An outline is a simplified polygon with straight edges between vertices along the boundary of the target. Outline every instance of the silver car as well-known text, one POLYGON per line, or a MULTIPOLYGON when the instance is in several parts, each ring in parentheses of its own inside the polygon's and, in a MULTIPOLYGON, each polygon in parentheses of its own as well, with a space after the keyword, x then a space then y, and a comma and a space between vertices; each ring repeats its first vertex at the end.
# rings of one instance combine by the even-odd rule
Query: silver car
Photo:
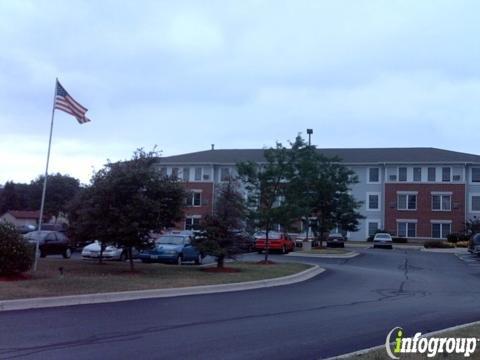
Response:
POLYGON ((373 246, 374 248, 381 247, 393 249, 393 240, 391 235, 387 233, 376 233, 374 237, 373 242, 373 246))
MULTIPOLYGON (((125 261, 128 257, 126 249, 112 245, 107 245, 102 254, 102 258, 105 260, 112 260, 125 261)), ((81 253, 82 259, 97 259, 100 257, 101 247, 101 243, 96 240, 94 242, 84 247, 81 253)), ((133 247, 132 252, 133 259, 138 256, 138 251, 133 247)))

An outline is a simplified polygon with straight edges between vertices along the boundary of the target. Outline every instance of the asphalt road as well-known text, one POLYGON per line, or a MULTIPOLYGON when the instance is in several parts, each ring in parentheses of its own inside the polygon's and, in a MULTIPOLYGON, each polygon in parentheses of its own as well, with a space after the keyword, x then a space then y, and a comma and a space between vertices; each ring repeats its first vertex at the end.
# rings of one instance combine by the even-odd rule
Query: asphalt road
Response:
MULTIPOLYGON (((384 343, 387 332, 395 326, 402 326, 408 334, 419 331, 423 333, 480 319, 480 269, 451 254, 426 253, 416 250, 400 250, 364 249, 358 257, 349 260, 305 259, 327 268, 327 272, 308 281, 294 285, 240 292, 105 304, 90 305, 0 313, 0 359, 303 359, 317 359, 341 354, 384 343)), ((277 259, 296 261, 300 259, 276 256, 277 259)))

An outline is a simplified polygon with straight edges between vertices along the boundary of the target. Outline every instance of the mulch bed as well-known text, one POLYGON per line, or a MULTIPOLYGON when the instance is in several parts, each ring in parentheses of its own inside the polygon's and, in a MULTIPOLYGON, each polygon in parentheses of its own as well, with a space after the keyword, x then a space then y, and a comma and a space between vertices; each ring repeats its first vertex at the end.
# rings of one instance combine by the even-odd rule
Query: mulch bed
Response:
POLYGON ((201 270, 205 272, 216 273, 236 273, 241 271, 240 269, 225 267, 221 268, 215 267, 211 267, 213 268, 205 268, 201 270))
POLYGON ((0 276, 0 282, 22 281, 31 279, 31 275, 19 274, 13 274, 9 275, 4 275, 0 276))
POLYGON ((273 265, 277 263, 274 262, 269 260, 265 262, 264 260, 257 262, 257 264, 268 265, 273 265))

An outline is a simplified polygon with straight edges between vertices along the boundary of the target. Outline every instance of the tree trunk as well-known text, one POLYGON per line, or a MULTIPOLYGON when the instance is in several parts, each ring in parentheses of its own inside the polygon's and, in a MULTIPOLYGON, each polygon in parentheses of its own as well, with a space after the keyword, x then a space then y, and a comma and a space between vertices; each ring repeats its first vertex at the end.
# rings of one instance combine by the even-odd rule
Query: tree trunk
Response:
POLYGON ((132 248, 130 245, 127 249, 127 251, 129 259, 130 267, 130 271, 133 272, 134 270, 134 265, 132 253, 132 248))
POLYGON ((224 262, 225 256, 223 255, 221 255, 217 257, 217 268, 224 268, 224 262))

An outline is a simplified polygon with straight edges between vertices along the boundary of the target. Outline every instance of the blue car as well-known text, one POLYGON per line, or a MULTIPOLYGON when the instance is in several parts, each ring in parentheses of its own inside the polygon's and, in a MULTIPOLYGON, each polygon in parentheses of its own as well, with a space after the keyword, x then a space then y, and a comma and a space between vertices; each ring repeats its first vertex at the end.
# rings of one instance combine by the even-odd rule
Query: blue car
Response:
POLYGON ((138 258, 145 263, 157 262, 162 263, 172 263, 180 265, 185 261, 195 262, 195 264, 202 264, 202 256, 196 247, 191 244, 192 236, 189 232, 178 232, 178 233, 174 233, 162 235, 156 240, 153 248, 149 250, 144 250, 139 253, 138 258))

